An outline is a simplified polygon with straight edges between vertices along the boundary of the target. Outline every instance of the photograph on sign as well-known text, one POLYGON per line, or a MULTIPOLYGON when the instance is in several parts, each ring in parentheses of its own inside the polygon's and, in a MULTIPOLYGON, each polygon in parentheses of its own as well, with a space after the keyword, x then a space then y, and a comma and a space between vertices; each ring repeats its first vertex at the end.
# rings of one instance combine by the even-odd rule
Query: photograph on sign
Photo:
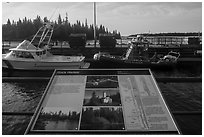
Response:
POLYGON ((82 110, 82 115, 80 127, 80 130, 125 130, 125 127, 123 118, 123 114, 122 107, 83 107, 82 110))
POLYGON ((54 107, 46 107, 44 108, 43 108, 36 122, 33 130, 49 130, 53 131, 68 130, 77 130, 78 128, 80 113, 80 111, 76 109, 69 107, 64 108, 54 107))
POLYGON ((87 88, 117 88, 119 87, 118 83, 118 79, 117 76, 87 76, 86 87, 87 88))
POLYGON ((86 106, 121 106, 121 99, 119 91, 119 89, 86 89, 85 91, 85 95, 83 105, 86 106))

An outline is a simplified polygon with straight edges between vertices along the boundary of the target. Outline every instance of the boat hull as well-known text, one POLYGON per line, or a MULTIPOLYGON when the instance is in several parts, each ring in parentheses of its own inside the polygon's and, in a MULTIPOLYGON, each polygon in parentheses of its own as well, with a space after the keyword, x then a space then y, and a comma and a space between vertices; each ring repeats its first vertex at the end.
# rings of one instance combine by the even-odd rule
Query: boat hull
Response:
POLYGON ((167 63, 161 62, 162 63, 151 62, 147 62, 143 61, 139 62, 140 61, 123 60, 119 58, 112 58, 106 57, 102 57, 98 60, 95 60, 91 62, 91 67, 97 68, 95 67, 102 68, 157 68, 168 69, 173 67, 177 64, 175 63, 170 63, 172 62, 167 63))
POLYGON ((84 63, 84 61, 83 60, 78 62, 50 62, 34 61, 26 61, 12 60, 2 59, 2 67, 5 69, 9 69, 26 70, 46 70, 63 69, 78 69, 83 67, 84 63))

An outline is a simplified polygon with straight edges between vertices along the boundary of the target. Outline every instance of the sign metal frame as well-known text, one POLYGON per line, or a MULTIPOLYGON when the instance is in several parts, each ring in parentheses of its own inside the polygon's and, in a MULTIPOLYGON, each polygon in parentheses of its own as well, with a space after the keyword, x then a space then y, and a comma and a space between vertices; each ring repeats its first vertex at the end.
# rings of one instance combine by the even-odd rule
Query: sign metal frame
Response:
MULTIPOLYGON (((59 70, 55 70, 52 75, 46 88, 43 94, 34 114, 31 119, 29 124, 25 132, 25 134, 181 134, 178 127, 177 126, 177 122, 176 124, 175 119, 170 111, 168 106, 167 106, 164 98, 161 93, 159 88, 153 75, 150 69, 101 69, 70 69, 72 70, 65 69, 61 69, 59 70), (123 75, 136 75, 148 75, 152 77, 152 80, 163 102, 165 107, 167 110, 174 125, 176 129, 175 131, 154 130, 148 131, 149 130, 144 131, 128 130, 79 130, 57 130, 59 131, 53 130, 33 130, 33 128, 39 116, 42 109, 42 105, 47 95, 49 90, 53 83, 55 76, 61 75, 65 75, 72 76, 77 75, 92 76, 99 75, 97 76, 106 75, 116 76, 123 75)), ((80 114, 79 126, 81 123, 81 116, 82 114, 80 114)), ((123 118, 125 119, 124 112, 124 108, 123 111, 123 118)), ((126 128, 125 122, 125 120, 124 119, 124 124, 126 128)), ((122 100, 121 98, 121 102, 122 104, 122 100)), ((123 107, 122 105, 121 108, 123 107)), ((82 113, 82 109, 81 112, 82 113)))

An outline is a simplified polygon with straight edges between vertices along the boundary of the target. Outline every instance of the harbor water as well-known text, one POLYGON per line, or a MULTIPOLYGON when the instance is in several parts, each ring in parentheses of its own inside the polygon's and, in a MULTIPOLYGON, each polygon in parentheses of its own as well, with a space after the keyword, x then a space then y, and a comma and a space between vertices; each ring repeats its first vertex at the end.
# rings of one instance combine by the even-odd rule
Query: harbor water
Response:
MULTIPOLYGON (((47 85, 48 81, 28 82, 21 82, 15 81, 17 82, 2 82, 2 112, 34 112, 36 108, 47 85)), ((202 82, 190 83, 167 83, 159 82, 158 85, 167 104, 172 113, 179 111, 180 112, 184 112, 188 111, 189 112, 202 111, 202 82)), ((25 116, 19 115, 15 116, 11 115, 2 115, 2 127, 3 135, 12 134, 24 134, 25 131, 30 120, 31 116, 25 116)), ((180 129, 183 134, 202 134, 202 115, 194 114, 196 115, 173 115, 180 129)), ((174 68, 170 70, 152 70, 153 75, 156 77, 202 77, 202 70, 201 66, 197 66, 190 68, 174 68)), ((19 71, 9 72, 3 71, 3 76, 22 76, 26 77, 35 76, 51 76, 52 72, 31 72, 19 71)))

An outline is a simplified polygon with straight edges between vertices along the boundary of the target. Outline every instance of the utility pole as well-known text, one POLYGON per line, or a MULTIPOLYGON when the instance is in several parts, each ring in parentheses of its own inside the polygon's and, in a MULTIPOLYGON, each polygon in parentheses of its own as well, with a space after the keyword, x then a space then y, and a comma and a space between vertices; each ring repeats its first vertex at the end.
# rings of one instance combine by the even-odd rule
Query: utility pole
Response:
POLYGON ((96 49, 96 40, 97 42, 96 33, 96 2, 94 2, 94 46, 96 49))

